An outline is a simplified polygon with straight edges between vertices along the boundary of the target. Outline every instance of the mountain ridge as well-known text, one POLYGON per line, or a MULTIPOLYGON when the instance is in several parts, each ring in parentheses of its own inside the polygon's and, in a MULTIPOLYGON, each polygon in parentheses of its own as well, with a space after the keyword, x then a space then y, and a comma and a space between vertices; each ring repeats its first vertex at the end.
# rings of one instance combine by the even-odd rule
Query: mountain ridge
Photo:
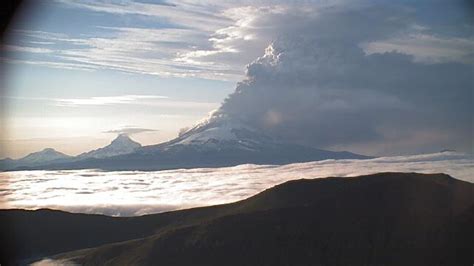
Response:
POLYGON ((40 151, 31 153, 21 158, 14 160, 16 159, 7 158, 0 161, 0 169, 5 168, 11 167, 12 168, 25 165, 34 166, 55 162, 60 162, 68 160, 74 157, 60 152, 52 148, 46 148, 40 151))
POLYGON ((305 162, 329 159, 368 159, 372 157, 352 153, 344 151, 330 151, 278 141, 268 136, 238 120, 225 118, 219 118, 199 124, 185 132, 176 138, 164 143, 139 147, 131 153, 102 158, 87 157, 67 162, 61 162, 42 165, 38 167, 24 167, 23 170, 44 169, 52 170, 73 169, 82 169, 91 168, 111 171, 116 170, 140 170, 144 171, 163 170, 182 168, 194 168, 234 166, 247 163, 260 164, 274 164, 278 165, 299 162, 305 162))
POLYGON ((111 217, 100 215, 74 214, 60 211, 46 210, 31 211, 15 210, 0 210, 0 221, 8 234, 5 238, 12 254, 24 258, 38 259, 60 253, 50 258, 67 260, 82 264, 128 264, 203 265, 286 265, 291 262, 300 265, 395 265, 430 265, 444 263, 448 265, 465 265, 472 260, 472 225, 474 214, 474 185, 442 174, 390 173, 380 173, 371 175, 343 178, 336 177, 293 180, 270 188, 244 200, 228 204, 182 210, 135 217, 111 217), (15 238, 18 234, 22 242, 15 244, 15 238))
POLYGON ((48 164, 59 163, 73 163, 79 160, 105 158, 130 153, 143 146, 141 144, 133 140, 126 134, 118 134, 116 138, 112 140, 110 144, 100 148, 74 156, 69 155, 59 152, 52 148, 46 148, 40 151, 31 153, 19 159, 15 159, 7 158, 0 160, 0 171, 11 170, 26 170, 35 169, 40 170, 44 169, 44 166, 48 164))

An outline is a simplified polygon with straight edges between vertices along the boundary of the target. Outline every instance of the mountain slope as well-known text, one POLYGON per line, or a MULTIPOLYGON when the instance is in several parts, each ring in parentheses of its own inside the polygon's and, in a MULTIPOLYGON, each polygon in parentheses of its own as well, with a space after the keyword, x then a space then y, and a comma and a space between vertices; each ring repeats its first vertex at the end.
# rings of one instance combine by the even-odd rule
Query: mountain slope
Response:
POLYGON ((57 151, 51 148, 46 148, 41 151, 32 153, 18 160, 22 163, 26 163, 35 164, 62 159, 70 158, 72 156, 69 156, 63 153, 57 151))
POLYGON ((191 209, 138 217, 116 218, 97 215, 72 214, 63 212, 46 210, 35 211, 7 210, 0 212, 0 220, 4 235, 2 240, 4 252, 17 258, 36 258, 76 249, 98 247, 61 254, 54 258, 72 260, 84 265, 127 264, 176 265, 392 265, 468 265, 472 260, 472 251, 474 212, 474 185, 440 174, 384 173, 352 178, 331 178, 290 181, 267 190, 248 199, 231 204, 191 209))
POLYGON ((366 159, 370 157, 346 152, 338 152, 322 150, 278 141, 269 137, 239 121, 223 119, 200 124, 171 141, 156 145, 142 147, 131 153, 107 158, 90 158, 69 163, 60 163, 40 166, 44 169, 73 169, 96 168, 106 170, 158 170, 182 168, 233 166, 246 163, 261 164, 283 164, 330 159, 366 159))
POLYGON ((97 158, 105 158, 120 155, 131 153, 135 151, 142 146, 141 144, 132 140, 127 134, 119 134, 110 144, 104 147, 78 155, 76 159, 97 158))
POLYGON ((12 169, 17 167, 26 166, 37 166, 46 164, 54 162, 64 162, 73 157, 57 151, 51 148, 46 148, 38 152, 31 153, 24 157, 16 160, 9 159, 0 160, 0 170, 7 169, 12 169))
POLYGON ((170 230, 145 238, 57 256, 87 265, 91 264, 204 265, 424 265, 472 265, 474 208, 472 183, 464 188, 450 185, 454 180, 442 175, 431 176, 432 180, 415 175, 384 174, 356 179, 299 180, 284 184, 241 203, 241 211, 231 215, 222 216, 212 220, 170 230))
POLYGON ((83 153, 77 156, 70 156, 57 151, 51 148, 47 148, 41 151, 32 153, 20 159, 16 160, 8 158, 0 161, 0 170, 13 170, 48 169, 47 165, 74 165, 78 162, 85 161, 89 159, 101 159, 121 155, 128 154, 138 150, 141 146, 141 144, 132 140, 127 134, 120 134, 108 145, 98 149, 83 153))

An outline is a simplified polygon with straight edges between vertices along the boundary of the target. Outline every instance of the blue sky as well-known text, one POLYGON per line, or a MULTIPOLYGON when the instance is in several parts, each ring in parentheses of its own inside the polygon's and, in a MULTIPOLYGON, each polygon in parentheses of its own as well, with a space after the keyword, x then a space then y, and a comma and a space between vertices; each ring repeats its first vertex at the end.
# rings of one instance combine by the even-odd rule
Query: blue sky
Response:
POLYGON ((175 137, 180 129, 194 124, 216 109, 227 114, 239 114, 250 123, 259 124, 269 115, 279 123, 263 129, 270 135, 312 146, 377 155, 414 153, 446 148, 472 151, 472 89, 473 79, 468 77, 474 61, 474 42, 471 6, 465 1, 263 1, 197 1, 193 0, 169 1, 129 1, 50 0, 34 1, 35 5, 19 14, 3 46, 2 65, 4 78, 2 102, 5 106, 5 127, 1 141, 4 147, 2 156, 19 157, 47 147, 52 147, 69 154, 77 154, 107 144, 115 135, 103 132, 132 127, 154 129, 131 136, 143 144, 159 143, 175 137), (290 83, 295 77, 308 83, 290 83), (370 78, 360 79, 368 74, 363 71, 372 71, 370 78), (229 96, 228 104, 220 105, 229 96))
MULTIPOLYGON (((179 129, 193 124, 218 107, 224 98, 234 89, 235 83, 244 73, 244 64, 237 68, 218 66, 231 74, 219 73, 209 73, 214 69, 180 62, 174 64, 173 59, 181 46, 183 51, 196 49, 196 45, 209 45, 207 38, 212 29, 179 24, 168 18, 159 15, 173 6, 160 6, 158 2, 149 3, 115 2, 103 3, 105 11, 97 10, 98 6, 92 1, 87 2, 37 1, 29 10, 24 10, 11 28, 5 47, 5 94, 7 131, 4 137, 9 156, 17 157, 48 146, 73 154, 104 144, 115 136, 101 132, 127 126, 154 129, 158 131, 132 136, 145 144, 158 143, 176 136, 179 129), (125 102, 107 103, 108 98, 131 96, 161 96, 144 98, 137 97, 125 102), (131 5, 138 5, 135 9, 145 11, 122 14, 120 10, 127 9, 131 5), (82 100, 84 104, 61 104, 61 100, 73 102, 82 100), (63 145, 78 139, 79 145, 63 145), (86 103, 92 97, 99 97, 98 101, 86 103)), ((192 14, 198 19, 203 16, 197 11, 184 8, 176 13, 192 14)))

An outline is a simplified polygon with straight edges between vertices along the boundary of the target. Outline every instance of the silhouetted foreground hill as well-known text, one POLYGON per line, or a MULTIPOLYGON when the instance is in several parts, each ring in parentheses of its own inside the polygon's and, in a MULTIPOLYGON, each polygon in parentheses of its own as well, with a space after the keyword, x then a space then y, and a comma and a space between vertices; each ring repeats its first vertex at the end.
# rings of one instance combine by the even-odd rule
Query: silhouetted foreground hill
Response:
POLYGON ((77 250, 57 255, 52 259, 64 259, 87 265, 145 264, 150 265, 473 265, 474 223, 474 185, 454 179, 444 174, 382 173, 351 178, 332 178, 290 181, 267 190, 248 199, 231 204, 192 209, 138 217, 116 218, 97 215, 74 214, 49 210, 30 211, 6 210, 0 212, 2 231, 2 247, 4 254, 16 259, 36 258, 73 250, 77 250))

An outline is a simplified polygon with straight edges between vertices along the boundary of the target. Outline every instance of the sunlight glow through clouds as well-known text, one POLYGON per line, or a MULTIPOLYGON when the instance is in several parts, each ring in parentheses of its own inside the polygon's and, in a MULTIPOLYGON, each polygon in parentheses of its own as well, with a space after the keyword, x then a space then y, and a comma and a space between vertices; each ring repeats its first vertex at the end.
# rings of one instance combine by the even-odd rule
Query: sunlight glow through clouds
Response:
MULTIPOLYGON (((6 88, 15 99, 6 99, 8 141, 13 139, 95 137, 102 132, 131 123, 139 127, 160 129, 154 140, 143 144, 158 143, 177 135, 180 128, 186 127, 216 108, 245 120, 258 128, 264 120, 264 133, 282 140, 325 149, 336 148, 358 153, 386 155, 429 152, 445 149, 472 152, 472 142, 471 89, 474 40, 471 27, 463 5, 425 2, 403 2, 355 0, 317 1, 218 1, 174 0, 166 1, 121 1, 57 0, 53 1, 33 1, 39 5, 22 23, 13 23, 5 43, 5 55, 0 59, 8 68, 6 88), (159 116, 164 114, 179 115, 175 120, 159 116)), ((13 143, 8 149, 16 150, 18 145, 13 143)), ((19 151, 7 156, 20 156, 19 151)))
MULTIPOLYGON (((336 8, 349 4, 345 1, 325 2, 310 1, 296 5, 278 1, 274 2, 262 1, 253 2, 247 1, 226 2, 200 1, 174 1, 170 3, 144 3, 129 1, 56 1, 57 8, 76 9, 81 12, 100 13, 107 15, 119 15, 137 23, 145 21, 159 23, 153 27, 146 27, 134 25, 113 27, 101 25, 94 26, 97 31, 86 35, 30 30, 12 30, 17 36, 30 38, 25 43, 6 46, 11 50, 33 53, 48 53, 53 61, 39 60, 15 60, 5 57, 4 62, 11 62, 43 65, 49 67, 61 67, 60 62, 66 68, 89 70, 110 69, 129 73, 146 74, 171 77, 197 77, 209 79, 237 81, 241 79, 246 65, 256 58, 271 41, 284 34, 287 30, 292 31, 291 22, 300 19, 295 13, 301 16, 313 16, 330 7, 336 8), (33 47, 41 42, 46 47, 33 47), (141 20, 135 21, 137 15, 141 16, 141 20), (108 33, 100 34, 101 30, 108 33)), ((368 54, 395 51, 406 54, 414 55, 417 61, 426 62, 458 62, 473 63, 473 58, 469 53, 472 49, 474 42, 472 38, 444 36, 434 33, 432 28, 421 23, 414 23, 402 34, 361 44, 368 54)), ((355 1, 353 5, 363 5, 363 1, 355 1)))
POLYGON ((53 102, 53 105, 57 106, 66 107, 89 106, 115 105, 128 104, 158 106, 166 107, 187 108, 199 108, 214 109, 219 106, 219 102, 209 102, 187 101, 173 99, 167 96, 159 95, 119 95, 115 96, 97 96, 85 98, 58 98, 36 97, 13 97, 7 96, 1 97, 6 99, 28 101, 40 101, 53 102))

